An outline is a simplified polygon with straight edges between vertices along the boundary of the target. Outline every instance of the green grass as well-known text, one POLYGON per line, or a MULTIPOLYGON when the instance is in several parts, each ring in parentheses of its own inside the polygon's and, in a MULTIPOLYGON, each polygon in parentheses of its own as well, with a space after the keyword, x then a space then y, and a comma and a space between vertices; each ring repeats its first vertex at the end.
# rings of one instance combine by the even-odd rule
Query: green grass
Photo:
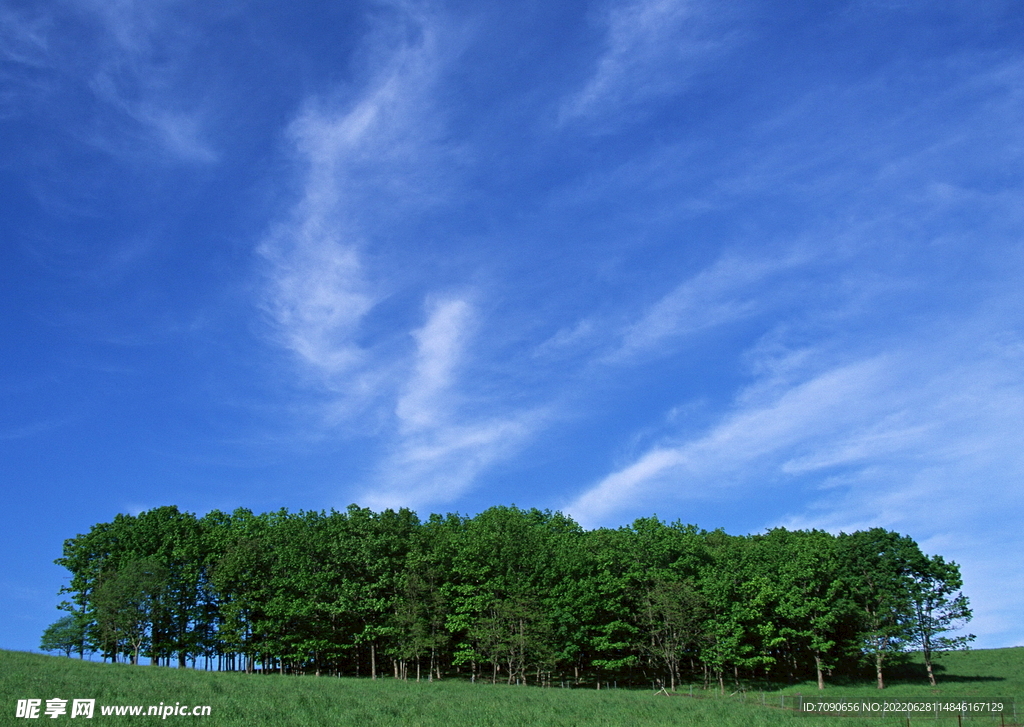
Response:
MULTIPOLYGON (((193 724, 206 726, 345 726, 458 727, 464 726, 627 727, 702 725, 725 727, 844 727, 907 724, 903 717, 839 718, 802 714, 761 706, 757 691, 725 698, 668 698, 640 690, 546 689, 470 683, 453 680, 425 683, 343 678, 213 673, 155 667, 101 664, 18 652, 0 651, 0 725, 79 723, 66 715, 55 719, 27 720, 14 718, 18 698, 95 698, 98 708, 93 721, 83 723, 96 725, 193 724), (212 706, 210 717, 120 717, 99 715, 99 705, 152 705, 161 702, 212 706)), ((1024 710, 1024 648, 955 653, 943 657, 939 688, 933 691, 909 664, 884 693, 886 699, 1017 699, 1019 709, 1024 710)), ((877 697, 879 692, 869 684, 829 685, 827 698, 877 697)), ((780 693, 818 697, 816 686, 809 682, 769 693, 765 701, 777 700, 780 693)), ((942 720, 918 718, 912 724, 945 727, 956 724, 955 717, 942 720)), ((970 720, 967 724, 988 725, 992 721, 970 720)))
MULTIPOLYGON (((871 697, 876 698, 882 693, 887 697, 922 699, 962 697, 972 699, 1016 699, 1024 706, 1024 647, 976 650, 942 654, 934 662, 933 667, 938 683, 935 689, 929 686, 923 661, 919 658, 912 658, 908 663, 888 668, 885 673, 886 689, 880 693, 875 684, 873 674, 865 672, 862 679, 854 683, 842 680, 835 683, 826 680, 825 694, 844 695, 853 698, 871 697)), ((774 689, 789 695, 802 694, 806 696, 818 693, 816 682, 810 681, 774 689)))

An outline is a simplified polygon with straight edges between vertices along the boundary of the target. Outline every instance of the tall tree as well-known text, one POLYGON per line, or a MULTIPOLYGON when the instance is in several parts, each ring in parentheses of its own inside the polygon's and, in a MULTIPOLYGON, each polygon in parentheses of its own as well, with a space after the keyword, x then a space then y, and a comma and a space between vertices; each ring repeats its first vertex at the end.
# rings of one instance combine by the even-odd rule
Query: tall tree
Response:
POLYGON ((553 585, 555 573, 553 561, 557 549, 550 546, 559 533, 577 526, 562 515, 534 510, 525 511, 514 507, 492 507, 466 522, 458 542, 456 558, 453 564, 452 612, 447 625, 462 635, 455 657, 457 663, 490 662, 494 680, 500 667, 506 668, 508 683, 525 683, 528 666, 544 666, 550 659, 547 635, 551 629, 551 613, 547 596, 553 585))
POLYGON ((973 615, 967 597, 960 592, 962 582, 957 564, 945 561, 941 556, 923 556, 914 560, 908 584, 913 611, 908 626, 908 644, 921 650, 924 660, 930 685, 937 686, 933 668, 933 654, 955 649, 966 649, 974 635, 944 636, 949 632, 957 630, 969 622, 973 615))
POLYGON ((770 660, 764 640, 775 628, 771 621, 769 608, 773 592, 753 553, 752 539, 744 537, 730 537, 719 529, 705 535, 710 558, 703 566, 700 578, 700 588, 708 616, 704 626, 700 652, 701 659, 716 678, 719 690, 724 693, 724 673, 730 666, 735 676, 740 668, 753 668, 767 664, 770 660))
POLYGON ((644 648, 664 663, 669 676, 670 689, 674 692, 680 679, 680 662, 687 648, 697 643, 702 631, 704 612, 703 600, 690 580, 665 579, 654 581, 643 595, 640 615, 648 640, 643 641, 644 648))
POLYGON ((101 640, 115 653, 122 653, 130 657, 132 664, 138 664, 139 657, 147 648, 152 646, 153 628, 161 619, 166 608, 166 596, 168 588, 169 572, 155 557, 127 560, 115 571, 109 571, 102 576, 92 596, 101 640))
POLYGON ((757 540, 771 552, 770 578, 777 592, 776 611, 782 621, 779 628, 779 635, 798 650, 813 657, 818 690, 824 689, 824 671, 833 667, 839 638, 838 626, 852 609, 841 574, 836 539, 827 532, 817 530, 792 532, 777 527, 757 540))
POLYGON ((877 689, 885 689, 883 670, 886 662, 904 652, 910 635, 910 622, 913 607, 910 594, 911 563, 922 556, 917 545, 911 538, 879 528, 848 534, 841 534, 845 578, 858 612, 860 624, 860 652, 870 659, 875 669, 877 689))

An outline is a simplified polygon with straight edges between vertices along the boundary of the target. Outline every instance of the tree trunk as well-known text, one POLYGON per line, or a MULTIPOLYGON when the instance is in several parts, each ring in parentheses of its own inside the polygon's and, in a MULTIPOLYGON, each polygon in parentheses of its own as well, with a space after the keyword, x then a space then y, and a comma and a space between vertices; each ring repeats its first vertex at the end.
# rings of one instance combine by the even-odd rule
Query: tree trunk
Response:
POLYGON ((929 680, 930 686, 935 687, 936 685, 936 681, 933 673, 931 656, 932 654, 930 640, 925 636, 923 647, 923 655, 929 680))
POLYGON ((881 653, 877 653, 875 659, 877 681, 877 688, 881 690, 885 688, 883 677, 882 666, 883 657, 882 657, 881 653))
POLYGON ((376 669, 375 643, 371 642, 370 646, 371 660, 371 677, 373 681, 377 678, 376 669))
POLYGON ((821 659, 819 654, 815 652, 814 656, 816 668, 818 689, 823 691, 824 687, 823 672, 822 673, 821 659))

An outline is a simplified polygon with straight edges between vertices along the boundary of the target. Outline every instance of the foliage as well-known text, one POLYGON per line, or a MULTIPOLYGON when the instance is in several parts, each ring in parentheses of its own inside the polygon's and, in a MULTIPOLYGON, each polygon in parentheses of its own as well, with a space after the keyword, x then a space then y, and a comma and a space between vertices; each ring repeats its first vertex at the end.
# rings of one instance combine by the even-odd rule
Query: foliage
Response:
POLYGON ((562 513, 495 506, 473 517, 432 515, 424 522, 409 510, 375 512, 352 505, 344 511, 212 512, 201 518, 167 507, 115 519, 67 541, 59 563, 72 572, 63 608, 76 615, 86 632, 82 644, 107 658, 228 670, 290 674, 393 676, 431 681, 455 675, 509 684, 664 684, 671 690, 689 680, 725 693, 727 680, 784 679, 794 683, 812 674, 820 690, 827 675, 854 673, 865 658, 872 664, 880 688, 884 673, 906 650, 921 649, 930 668, 933 654, 965 646, 970 637, 952 635, 971 616, 956 564, 923 554, 911 538, 880 529, 834 536, 824 532, 775 529, 761 535, 739 537, 650 517, 621 528, 586 531, 562 513))
POLYGON ((62 652, 68 657, 75 651, 79 652, 80 656, 84 656, 86 636, 86 620, 79 614, 70 614, 59 619, 48 627, 42 634, 40 648, 44 651, 54 652, 52 651, 62 652))

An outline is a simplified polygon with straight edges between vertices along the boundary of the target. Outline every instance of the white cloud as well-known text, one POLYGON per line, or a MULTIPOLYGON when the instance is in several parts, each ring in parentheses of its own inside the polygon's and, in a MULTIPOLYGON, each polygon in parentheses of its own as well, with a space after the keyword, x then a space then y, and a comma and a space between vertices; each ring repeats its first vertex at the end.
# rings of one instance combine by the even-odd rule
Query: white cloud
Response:
POLYGON ((83 12, 96 18, 105 31, 104 48, 90 82, 93 92, 112 109, 131 121, 130 125, 120 124, 117 133, 95 131, 91 141, 113 153, 134 157, 142 144, 152 144, 171 160, 195 163, 211 163, 219 158, 209 138, 204 101, 192 88, 185 89, 183 81, 193 81, 193 73, 183 70, 194 60, 198 34, 175 16, 178 0, 166 0, 154 2, 77 0, 76 4, 83 12), (136 142, 125 147, 125 137, 136 142))
POLYGON ((627 3, 611 4, 604 19, 607 29, 606 48, 597 61, 595 71, 582 88, 567 99, 560 110, 560 120, 564 122, 575 119, 601 119, 633 111, 643 102, 677 93, 688 83, 692 75, 704 67, 709 56, 719 53, 728 40, 714 25, 708 9, 695 0, 637 0, 627 3))
MULTIPOLYGON (((1024 380, 1014 373, 1020 362, 1017 353, 983 359, 968 355, 957 361, 965 345, 962 336, 952 336, 931 345, 919 341, 903 349, 822 370, 797 383, 766 386, 759 380, 736 396, 736 409, 703 434, 679 443, 659 443, 629 464, 609 474, 575 501, 570 509, 588 522, 602 519, 627 504, 656 497, 685 498, 713 496, 731 483, 737 488, 817 474, 835 487, 852 488, 851 472, 870 472, 866 482, 887 470, 934 472, 968 465, 988 470, 988 462, 999 461, 1013 472, 1024 467, 1024 456, 1017 451, 1024 442, 1024 380), (826 480, 839 470, 841 480, 826 480)), ((871 509, 873 522, 894 522, 901 516, 877 509, 877 500, 871 509)), ((1005 482, 995 481, 993 495, 1006 495, 1005 482)))
MULTIPOLYGON (((415 206, 425 158, 431 158, 431 109, 425 95, 439 64, 432 47, 433 31, 425 26, 418 44, 394 50, 363 92, 347 103, 333 103, 320 98, 310 99, 287 130, 302 177, 300 198, 289 214, 258 247, 268 264, 264 308, 270 313, 280 341, 303 361, 321 373, 334 389, 344 386, 338 376, 350 374, 355 366, 387 368, 392 364, 375 360, 372 352, 355 340, 362 320, 380 300, 387 285, 365 267, 363 250, 368 246, 367 231, 377 217, 390 216, 415 206)), ((362 388, 366 378, 347 378, 350 388, 362 388)), ((386 49, 370 49, 383 55, 386 49)))
POLYGON ((1016 621, 1020 607, 1008 595, 1024 588, 1024 565, 1005 555, 1024 546, 1019 524, 1024 518, 1019 484, 1024 478, 1024 361, 1020 339, 1006 332, 1006 312, 997 304, 974 316, 934 322, 886 352, 838 365, 826 364, 837 352, 791 352, 794 368, 783 373, 769 364, 756 368, 764 378, 736 396, 734 410, 701 434, 680 440, 666 437, 582 492, 565 510, 587 525, 621 522, 625 517, 704 504, 714 506, 774 492, 775 507, 790 514, 764 525, 849 531, 879 526, 907 533, 963 565, 967 588, 979 616, 971 630, 984 635, 984 645, 995 646, 1024 638, 1016 621))
POLYGON ((767 405, 739 409, 702 436, 679 444, 663 444, 652 447, 634 462, 610 474, 573 501, 566 509, 584 523, 595 524, 615 515, 616 520, 623 509, 644 510, 656 499, 674 502, 720 496, 739 473, 749 475, 752 467, 762 466, 771 455, 853 424, 853 420, 869 414, 863 407, 847 408, 849 401, 859 399, 865 392, 876 388, 887 361, 879 357, 826 372, 789 390, 767 405))
POLYGON ((417 353, 414 373, 396 407, 396 413, 404 430, 417 430, 435 425, 446 416, 443 398, 451 386, 455 369, 461 354, 471 314, 470 306, 463 300, 448 300, 435 304, 424 327, 413 334, 417 342, 417 353))
POLYGON ((355 246, 345 244, 307 220, 299 240, 284 251, 275 245, 265 244, 260 249, 274 267, 265 306, 279 329, 282 343, 303 361, 318 370, 329 379, 349 371, 363 360, 363 352, 353 339, 362 318, 371 308, 374 301, 368 290, 355 246))
POLYGON ((29 67, 46 67, 47 57, 49 46, 50 19, 40 15, 30 15, 25 11, 20 12, 9 6, 0 7, 0 55, 5 61, 29 67))
POLYGON ((483 472, 499 461, 510 456, 526 442, 539 425, 535 414, 521 414, 462 424, 447 424, 418 431, 403 437, 397 442, 392 453, 382 464, 372 485, 364 490, 359 499, 371 508, 422 507, 449 503, 466 492, 483 472))
POLYGON ((38 104, 53 106, 58 114, 63 112, 67 94, 86 87, 101 104, 67 124, 67 131, 77 139, 127 161, 162 161, 208 163, 218 160, 207 126, 210 93, 197 93, 193 70, 199 32, 176 17, 177 0, 158 0, 154 2, 71 0, 58 9, 37 7, 31 15, 6 8, 0 10, 0 57, 22 68, 14 71, 0 71, 6 87, 1 96, 5 115, 14 116, 38 104), (68 43, 70 37, 89 39, 68 43))
POLYGON ((682 338, 707 329, 741 320, 762 312, 782 299, 781 295, 770 298, 764 296, 763 286, 772 277, 806 263, 807 255, 793 253, 788 256, 772 258, 759 258, 725 255, 708 267, 681 283, 647 309, 641 317, 622 332, 621 342, 607 358, 608 362, 628 360, 642 354, 653 352, 682 338))
POLYGON ((450 181, 443 176, 456 152, 441 140, 441 112, 435 107, 430 93, 453 45, 448 38, 442 53, 437 20, 413 13, 406 19, 416 24, 415 40, 395 48, 383 47, 393 40, 385 30, 372 35, 381 46, 364 49, 374 59, 366 89, 346 102, 324 97, 309 100, 288 130, 302 172, 301 196, 289 215, 258 248, 268 264, 263 306, 269 312, 280 343, 324 380, 324 407, 342 417, 373 408, 381 447, 356 498, 370 507, 420 506, 450 501, 470 487, 483 471, 516 450, 536 428, 535 413, 509 412, 500 397, 467 393, 467 383, 479 377, 481 363, 472 352, 477 313, 467 297, 429 294, 424 324, 411 332, 412 350, 387 332, 382 342, 361 334, 366 318, 397 285, 389 270, 369 265, 380 220, 413 215, 447 197, 450 181))
POLYGON ((65 426, 74 421, 70 416, 58 419, 37 420, 30 423, 12 426, 8 425, 0 426, 0 441, 25 439, 39 436, 65 426))
POLYGON ((467 490, 484 470, 517 450, 541 424, 540 412, 494 412, 503 408, 503 403, 489 398, 472 400, 459 390, 459 367, 464 361, 474 323, 473 310, 466 301, 453 298, 432 302, 425 325, 413 333, 417 345, 414 367, 396 404, 397 430, 389 453, 380 464, 373 484, 365 490, 360 499, 373 507, 419 506, 450 502, 467 490))

